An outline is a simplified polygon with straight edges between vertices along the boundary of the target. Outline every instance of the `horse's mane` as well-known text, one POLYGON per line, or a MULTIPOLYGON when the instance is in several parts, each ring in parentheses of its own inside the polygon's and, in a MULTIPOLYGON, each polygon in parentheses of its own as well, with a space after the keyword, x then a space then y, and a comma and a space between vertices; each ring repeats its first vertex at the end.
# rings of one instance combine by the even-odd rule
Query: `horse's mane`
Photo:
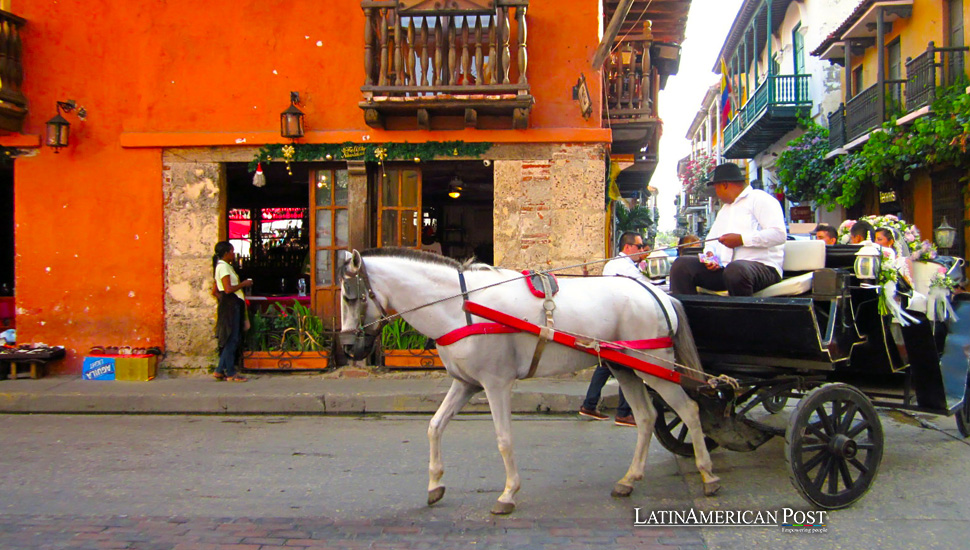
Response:
POLYGON ((461 271, 467 271, 490 270, 495 269, 486 264, 475 262, 474 256, 462 262, 442 255, 416 249, 397 247, 368 248, 360 252, 361 257, 394 257, 412 260, 422 263, 434 264, 446 266, 461 271))

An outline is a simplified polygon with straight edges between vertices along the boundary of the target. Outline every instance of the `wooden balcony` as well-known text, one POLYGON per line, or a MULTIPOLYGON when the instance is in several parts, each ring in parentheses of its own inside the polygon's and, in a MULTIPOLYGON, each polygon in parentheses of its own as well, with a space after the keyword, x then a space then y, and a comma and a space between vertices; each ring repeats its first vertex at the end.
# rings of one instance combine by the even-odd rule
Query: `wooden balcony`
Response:
POLYGON ((951 85, 965 77, 965 53, 970 47, 951 47, 939 48, 935 47, 934 42, 929 42, 927 50, 915 58, 909 58, 906 62, 906 112, 912 112, 922 107, 932 105, 936 98, 938 89, 951 85))
POLYGON ((23 81, 22 46, 20 30, 27 21, 8 12, 0 10, 0 130, 11 132, 21 132, 24 118, 27 112, 27 100, 20 89, 23 81))
POLYGON ((828 115, 829 141, 830 150, 834 150, 840 148, 847 142, 846 135, 845 104, 840 104, 837 109, 828 115))
POLYGON ((527 11, 530 0, 463 0, 451 3, 453 9, 442 9, 435 2, 408 0, 362 0, 361 5, 365 15, 364 65, 365 82, 361 89, 364 99, 359 103, 368 125, 376 128, 457 129, 463 127, 499 127, 526 128, 533 101, 527 77, 527 11))
POLYGON ((846 141, 851 142, 871 130, 880 126, 895 115, 900 114, 901 106, 898 99, 902 97, 901 84, 905 81, 886 81, 881 88, 879 84, 869 87, 847 101, 845 105, 845 125, 846 141))
POLYGON ((752 158, 796 127, 799 115, 808 114, 812 103, 809 91, 810 75, 768 75, 725 128, 724 133, 725 146, 723 156, 727 158, 752 158))

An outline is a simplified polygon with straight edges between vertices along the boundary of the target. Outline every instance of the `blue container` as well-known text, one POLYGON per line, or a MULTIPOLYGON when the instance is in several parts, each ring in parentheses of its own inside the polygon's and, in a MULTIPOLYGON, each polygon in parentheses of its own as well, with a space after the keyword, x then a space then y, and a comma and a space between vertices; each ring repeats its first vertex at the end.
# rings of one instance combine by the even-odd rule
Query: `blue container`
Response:
POLYGON ((90 356, 84 358, 83 364, 82 377, 83 380, 115 380, 115 357, 108 357, 90 356))

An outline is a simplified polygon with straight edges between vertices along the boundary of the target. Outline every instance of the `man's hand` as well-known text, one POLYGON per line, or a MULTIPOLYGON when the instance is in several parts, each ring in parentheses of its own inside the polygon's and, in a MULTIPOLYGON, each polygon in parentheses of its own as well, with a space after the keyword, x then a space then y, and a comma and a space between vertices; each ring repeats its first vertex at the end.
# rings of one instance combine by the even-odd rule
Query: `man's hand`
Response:
POLYGON ((743 240, 741 235, 736 233, 731 233, 729 234, 725 234, 718 238, 718 242, 723 245, 727 247, 732 249, 743 246, 743 240))

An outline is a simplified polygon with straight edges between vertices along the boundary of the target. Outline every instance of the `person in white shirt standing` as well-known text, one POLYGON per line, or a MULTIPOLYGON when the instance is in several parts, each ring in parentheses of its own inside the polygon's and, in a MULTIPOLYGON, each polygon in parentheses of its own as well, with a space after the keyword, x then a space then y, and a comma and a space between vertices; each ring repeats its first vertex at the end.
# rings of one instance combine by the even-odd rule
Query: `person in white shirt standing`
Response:
POLYGON ((764 191, 749 187, 739 167, 731 162, 716 166, 710 184, 723 204, 708 234, 704 255, 679 257, 672 265, 669 278, 671 294, 696 294, 696 286, 717 291, 727 290, 731 296, 750 296, 754 293, 780 281, 782 272, 783 246, 787 238, 784 216, 779 201, 764 191))
MULTIPOLYGON (((648 246, 644 245, 642 237, 639 233, 628 231, 622 234, 619 240, 620 251, 619 255, 605 264, 603 271, 603 276, 624 276, 636 279, 646 283, 651 283, 641 272, 638 264, 649 250, 648 246)), ((580 415, 598 420, 607 420, 608 416, 599 412, 597 408, 601 395, 602 388, 612 375, 609 369, 605 364, 601 363, 595 369, 588 388, 586 397, 579 411, 580 415)), ((620 389, 618 405, 616 410, 615 425, 635 427, 636 425, 631 409, 620 389)))

